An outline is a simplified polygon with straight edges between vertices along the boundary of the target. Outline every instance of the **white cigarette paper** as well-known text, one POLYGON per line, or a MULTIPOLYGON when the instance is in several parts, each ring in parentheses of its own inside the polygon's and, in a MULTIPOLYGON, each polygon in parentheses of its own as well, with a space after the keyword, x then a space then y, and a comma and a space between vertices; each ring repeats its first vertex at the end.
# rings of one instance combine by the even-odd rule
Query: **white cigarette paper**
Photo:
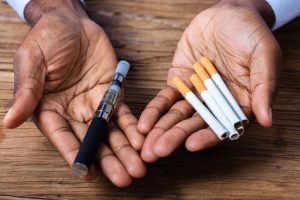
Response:
POLYGON ((201 63, 205 68, 208 72, 215 83, 226 99, 234 110, 238 116, 243 125, 247 126, 249 122, 249 121, 245 115, 235 99, 224 82, 220 75, 217 71, 213 64, 211 62, 207 57, 202 57, 201 59, 201 63))
POLYGON ((173 81, 177 88, 185 98, 190 104, 198 113, 201 117, 208 125, 213 131, 220 140, 223 140, 228 137, 228 131, 213 115, 202 103, 194 93, 183 83, 179 77, 174 77, 173 81))
POLYGON ((201 64, 197 63, 193 66, 197 74, 200 78, 204 84, 205 86, 213 97, 223 112, 224 113, 225 113, 227 118, 235 128, 238 128, 241 124, 240 120, 234 111, 225 98, 217 87, 213 81, 207 73, 205 69, 201 64))
POLYGON ((200 94, 201 97, 213 114, 229 132, 229 139, 234 140, 238 139, 239 137, 239 133, 228 119, 221 109, 220 107, 210 93, 205 87, 200 79, 197 74, 193 74, 190 78, 190 80, 196 89, 200 94))

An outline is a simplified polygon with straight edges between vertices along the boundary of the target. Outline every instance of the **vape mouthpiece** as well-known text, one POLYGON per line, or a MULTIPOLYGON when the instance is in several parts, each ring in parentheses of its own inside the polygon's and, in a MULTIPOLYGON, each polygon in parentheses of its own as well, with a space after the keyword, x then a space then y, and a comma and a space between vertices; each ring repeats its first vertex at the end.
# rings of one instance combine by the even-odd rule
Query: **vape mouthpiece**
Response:
POLYGON ((119 62, 116 69, 115 73, 117 74, 117 73, 122 75, 122 76, 126 77, 130 67, 130 64, 126 61, 123 60, 119 62))

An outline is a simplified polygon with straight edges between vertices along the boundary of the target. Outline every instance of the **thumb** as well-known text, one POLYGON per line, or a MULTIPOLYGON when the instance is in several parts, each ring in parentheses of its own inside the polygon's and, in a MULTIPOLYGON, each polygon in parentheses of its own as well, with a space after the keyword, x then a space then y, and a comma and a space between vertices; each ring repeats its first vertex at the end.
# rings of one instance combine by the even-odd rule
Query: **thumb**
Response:
POLYGON ((252 101, 251 105, 254 113, 259 124, 265 127, 270 127, 272 124, 272 101, 276 88, 278 76, 279 76, 281 59, 281 51, 279 46, 276 40, 273 37, 272 40, 264 43, 260 43, 256 48, 254 53, 252 54, 250 68, 250 88, 252 96, 251 97, 252 101))
POLYGON ((45 79, 46 73, 46 68, 44 64, 43 59, 42 53, 38 47, 33 44, 37 44, 33 42, 26 42, 26 40, 18 50, 15 57, 14 64, 14 101, 12 107, 10 108, 3 121, 3 125, 7 128, 13 128, 17 127, 23 123, 33 112, 37 106, 40 99, 42 95, 45 79))

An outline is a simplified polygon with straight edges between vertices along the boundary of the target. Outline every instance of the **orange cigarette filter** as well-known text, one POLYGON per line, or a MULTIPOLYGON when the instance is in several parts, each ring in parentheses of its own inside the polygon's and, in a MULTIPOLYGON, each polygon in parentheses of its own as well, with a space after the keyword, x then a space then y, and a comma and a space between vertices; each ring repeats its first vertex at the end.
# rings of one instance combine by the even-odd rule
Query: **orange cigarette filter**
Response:
POLYGON ((191 91, 181 79, 177 76, 173 79, 173 83, 174 83, 176 87, 183 96, 185 97, 188 92, 191 91))
POLYGON ((204 67, 199 63, 195 63, 193 66, 193 67, 195 71, 202 81, 203 82, 205 82, 205 80, 210 79, 210 75, 209 75, 204 67))
POLYGON ((200 94, 204 91, 207 90, 203 83, 197 74, 193 74, 190 78, 190 80, 196 89, 200 94))
POLYGON ((208 57, 202 57, 200 60, 201 64, 203 65, 206 70, 210 75, 211 77, 214 73, 215 74, 219 72, 217 70, 208 57))

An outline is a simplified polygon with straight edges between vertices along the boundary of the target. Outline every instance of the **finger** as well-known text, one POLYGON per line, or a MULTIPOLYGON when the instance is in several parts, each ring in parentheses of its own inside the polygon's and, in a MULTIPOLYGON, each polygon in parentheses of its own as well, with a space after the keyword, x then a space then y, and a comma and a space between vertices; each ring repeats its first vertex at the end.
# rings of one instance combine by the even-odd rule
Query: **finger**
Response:
MULTIPOLYGON (((129 174, 122 164, 120 160, 116 157, 109 147, 101 143, 98 151, 96 157, 97 162, 99 165, 99 167, 105 176, 114 184, 119 187, 125 187, 131 184, 131 178, 129 174)), ((73 120, 69 120, 69 122, 72 128, 76 134, 78 138, 82 141, 84 138, 86 134, 89 125, 84 123, 78 122, 73 120)), ((125 140, 127 141, 124 135, 125 140)), ((113 142, 117 142, 119 141, 115 141, 113 142)))
POLYGON ((3 122, 4 126, 8 128, 14 128, 20 125, 32 114, 36 107, 42 95, 45 77, 46 75, 46 68, 43 63, 43 57, 41 53, 37 47, 34 47, 32 43, 25 41, 22 45, 18 50, 15 57, 14 64, 14 77, 15 81, 14 90, 14 101, 12 106, 6 115, 3 122))
POLYGON ((85 123, 79 122, 75 120, 68 119, 67 121, 71 128, 74 133, 78 139, 79 141, 83 141, 84 138, 87 132, 89 126, 90 125, 85 123))
POLYGON ((272 103, 272 99, 275 92, 278 75, 279 65, 281 57, 280 48, 274 38, 273 41, 269 41, 268 44, 263 45, 258 45, 252 57, 250 68, 250 84, 252 96, 252 108, 257 120, 262 126, 266 127, 270 127, 272 124, 272 108, 271 110, 272 103))
MULTIPOLYGON (((97 153, 96 158, 97 161, 101 170, 106 177, 114 184, 119 187, 125 187, 131 184, 131 178, 128 172, 119 159, 114 154, 110 148, 102 143, 101 144, 97 153)), ((75 122, 77 121, 72 121, 70 122, 74 131, 78 137, 79 137, 82 141, 87 131, 89 125, 83 123, 75 122)), ((124 135, 125 140, 127 141, 124 135)), ((113 142, 117 142, 119 141, 115 141, 113 142)))
POLYGON ((156 142, 162 135, 176 124, 179 122, 188 118, 192 115, 194 111, 192 107, 184 100, 182 100, 173 105, 169 112, 164 115, 155 125, 154 127, 147 136, 141 152, 142 159, 147 162, 153 162, 157 160, 158 156, 154 153, 154 149, 153 149, 156 142))
MULTIPOLYGON (((60 153, 71 167, 79 150, 80 143, 72 131, 69 125, 65 120, 65 119, 58 114, 54 112, 50 111, 43 111, 36 115, 35 122, 42 132, 49 140, 60 153)), ((96 169, 93 165, 89 170, 88 175, 83 177, 85 180, 90 180, 96 177, 97 173, 96 169)))
POLYGON ((120 103, 117 109, 114 114, 113 119, 117 125, 121 130, 127 137, 132 147, 133 147, 137 150, 141 150, 143 144, 145 139, 145 136, 138 132, 137 127, 137 120, 135 116, 132 113, 129 107, 124 103, 120 103))
POLYGON ((146 168, 143 162, 138 154, 136 150, 133 149, 124 135, 118 128, 114 127, 110 127, 109 132, 108 139, 108 143, 111 148, 113 152, 120 161, 124 166, 129 174, 133 177, 136 178, 140 178, 144 176, 146 172, 146 168))
POLYGON ((146 134, 150 132, 150 131, 158 120, 164 113, 168 111, 171 106, 177 101, 181 98, 179 94, 175 89, 170 87, 165 87, 167 88, 162 89, 151 102, 147 105, 145 109, 142 113, 138 122, 137 128, 140 133, 146 134))
POLYGON ((186 140, 187 137, 193 133, 198 130, 206 127, 206 125, 199 115, 195 115, 191 118, 185 120, 178 123, 169 130, 164 133, 156 142, 153 149, 155 154, 160 157, 165 157, 169 155, 186 140))
POLYGON ((132 181, 131 177, 130 176, 125 168, 109 148, 109 147, 102 143, 97 154, 97 158, 99 159, 98 164, 99 162, 99 167, 105 176, 115 185, 119 187, 126 187, 130 185, 132 181))
POLYGON ((187 149, 188 150, 192 152, 193 152, 210 148, 217 145, 221 143, 221 139, 220 141, 210 128, 205 128, 207 129, 202 129, 198 131, 197 131, 187 138, 185 145, 187 149))

